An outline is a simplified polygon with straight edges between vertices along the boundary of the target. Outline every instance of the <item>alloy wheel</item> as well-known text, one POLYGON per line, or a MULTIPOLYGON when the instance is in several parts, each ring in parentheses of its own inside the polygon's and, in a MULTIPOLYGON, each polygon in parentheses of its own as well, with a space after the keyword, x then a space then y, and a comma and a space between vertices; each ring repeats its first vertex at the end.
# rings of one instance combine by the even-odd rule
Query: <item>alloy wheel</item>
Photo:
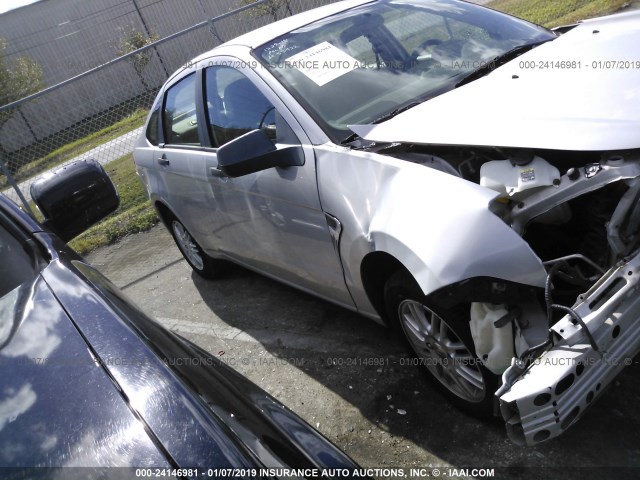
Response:
POLYGON ((465 345, 450 325, 434 312, 418 301, 408 299, 401 302, 399 306, 399 316, 401 325, 408 341, 414 351, 433 376, 449 390, 462 399, 469 402, 480 402, 485 398, 486 388, 479 366, 479 361, 476 357, 465 345))
POLYGON ((178 221, 174 219, 172 226, 177 243, 181 251, 194 268, 201 271, 204 269, 204 262, 202 256, 196 243, 184 226, 178 221))

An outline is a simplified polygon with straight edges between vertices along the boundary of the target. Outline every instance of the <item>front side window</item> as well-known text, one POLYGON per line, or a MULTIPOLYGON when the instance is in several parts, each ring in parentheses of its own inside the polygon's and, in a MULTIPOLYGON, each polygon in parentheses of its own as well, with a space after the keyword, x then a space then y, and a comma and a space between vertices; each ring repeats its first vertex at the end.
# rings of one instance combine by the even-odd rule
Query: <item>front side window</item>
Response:
POLYGON ((166 93, 165 102, 163 112, 163 120, 165 143, 177 145, 200 145, 198 130, 196 110, 196 95, 195 74, 191 74, 172 86, 166 93))
POLYGON ((241 72, 232 68, 231 67, 211 67, 206 70, 205 90, 208 119, 208 127, 215 146, 220 146, 244 134, 256 129, 264 129, 273 140, 275 136, 275 127, 276 119, 275 108, 252 82, 241 72))
POLYGON ((556 38, 552 32, 519 19, 465 2, 429 0, 379 1, 351 9, 297 29, 255 49, 253 54, 309 112, 332 140, 338 143, 351 135, 348 125, 374 123, 399 108, 424 101, 450 90, 471 73, 517 47, 531 46, 556 38))

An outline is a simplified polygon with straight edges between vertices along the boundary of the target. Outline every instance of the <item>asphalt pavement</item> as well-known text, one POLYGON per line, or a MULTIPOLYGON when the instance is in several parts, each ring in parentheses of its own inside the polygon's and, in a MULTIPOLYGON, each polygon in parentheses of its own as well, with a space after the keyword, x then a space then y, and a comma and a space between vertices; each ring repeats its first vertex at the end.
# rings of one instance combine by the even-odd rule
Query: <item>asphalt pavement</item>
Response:
POLYGON ((130 236, 115 245, 92 252, 87 258, 146 311, 164 325, 216 355, 285 403, 366 468, 410 468, 429 469, 442 466, 441 476, 489 476, 473 469, 497 469, 493 478, 566 479, 640 478, 640 389, 638 360, 621 374, 612 386, 581 420, 560 437, 532 448, 518 447, 510 442, 500 421, 481 421, 465 415, 447 403, 430 382, 420 366, 412 366, 402 344, 391 337, 386 329, 365 318, 238 267, 219 280, 206 281, 191 272, 164 226, 156 226, 149 232, 130 236), (450 466, 469 470, 447 470, 450 466))

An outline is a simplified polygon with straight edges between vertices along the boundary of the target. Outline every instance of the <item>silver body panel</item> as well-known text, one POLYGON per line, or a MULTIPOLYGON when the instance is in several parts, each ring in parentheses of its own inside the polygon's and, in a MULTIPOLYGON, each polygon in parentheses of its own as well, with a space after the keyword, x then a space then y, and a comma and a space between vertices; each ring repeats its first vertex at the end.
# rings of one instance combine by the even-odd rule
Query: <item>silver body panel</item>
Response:
POLYGON ((356 151, 330 145, 316 147, 319 191, 323 209, 341 221, 343 229, 340 247, 346 281, 359 310, 367 314, 373 314, 364 290, 360 269, 364 257, 371 252, 384 252, 399 260, 416 280, 426 295, 446 286, 468 278, 488 276, 534 286, 544 286, 545 275, 542 263, 521 237, 512 230, 488 209, 489 202, 496 197, 496 193, 460 178, 414 163, 376 154, 356 151), (445 208, 441 208, 444 199, 448 200, 445 208))

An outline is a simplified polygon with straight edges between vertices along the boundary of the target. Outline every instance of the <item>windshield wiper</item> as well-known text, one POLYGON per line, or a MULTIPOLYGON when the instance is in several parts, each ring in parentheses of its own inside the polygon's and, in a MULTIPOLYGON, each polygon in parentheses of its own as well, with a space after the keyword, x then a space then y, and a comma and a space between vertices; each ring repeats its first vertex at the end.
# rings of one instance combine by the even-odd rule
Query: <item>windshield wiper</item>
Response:
POLYGON ((498 56, 487 62, 477 69, 467 75, 455 85, 455 89, 469 83, 490 73, 501 66, 534 48, 553 39, 547 39, 542 41, 518 46, 498 56))
POLYGON ((397 108, 390 112, 377 118, 370 123, 374 124, 378 124, 390 119, 405 111, 410 109, 418 105, 423 102, 413 102, 397 108))
POLYGON ((354 132, 341 141, 341 145, 344 145, 352 142, 360 138, 360 136, 356 133, 354 132))
MULTIPOLYGON (((415 101, 397 108, 390 112, 386 114, 375 119, 371 124, 378 124, 390 119, 407 110, 423 102, 415 102, 415 101)), ((341 144, 344 145, 352 142, 360 138, 359 134, 353 133, 341 141, 341 144)))

